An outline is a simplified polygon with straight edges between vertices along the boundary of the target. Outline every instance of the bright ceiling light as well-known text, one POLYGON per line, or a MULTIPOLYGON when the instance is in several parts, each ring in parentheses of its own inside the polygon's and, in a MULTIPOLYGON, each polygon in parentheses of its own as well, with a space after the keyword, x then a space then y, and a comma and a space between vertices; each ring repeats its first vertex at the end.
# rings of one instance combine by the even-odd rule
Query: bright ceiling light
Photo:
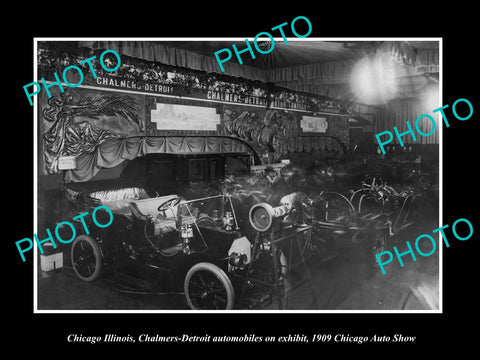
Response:
POLYGON ((396 96, 397 90, 396 71, 394 62, 386 55, 378 54, 372 57, 366 57, 359 60, 353 69, 351 76, 351 87, 353 92, 361 102, 368 104, 384 104, 396 96))

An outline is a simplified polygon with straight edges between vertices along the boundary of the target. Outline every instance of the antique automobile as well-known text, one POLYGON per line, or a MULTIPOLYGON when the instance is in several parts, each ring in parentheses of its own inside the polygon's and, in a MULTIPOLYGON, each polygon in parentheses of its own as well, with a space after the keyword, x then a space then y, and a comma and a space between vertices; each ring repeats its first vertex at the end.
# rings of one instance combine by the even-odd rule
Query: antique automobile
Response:
POLYGON ((336 243, 346 243, 363 245, 367 257, 374 262, 378 261, 377 255, 385 251, 390 245, 391 237, 415 224, 417 220, 417 215, 420 208, 426 210, 425 197, 414 187, 393 187, 384 182, 382 178, 367 176, 363 181, 360 189, 351 191, 345 195, 335 192, 322 192, 312 203, 314 215, 312 220, 319 235, 324 238, 331 238, 341 234, 335 239, 336 243))
MULTIPOLYGON (((217 195, 191 200, 186 200, 176 195, 152 197, 146 189, 129 183, 116 182, 116 186, 88 192, 79 184, 66 184, 65 189, 71 203, 75 204, 78 212, 99 204, 107 206, 115 216, 111 226, 78 236, 72 243, 70 254, 73 268, 77 276, 84 281, 95 281, 105 270, 114 276, 115 282, 134 291, 145 292, 183 293, 188 307, 192 309, 208 310, 241 308, 258 306, 258 297, 262 292, 260 284, 274 284, 265 288, 270 292, 278 290, 279 276, 274 276, 273 253, 268 249, 259 249, 253 255, 251 243, 247 237, 241 235, 232 201, 228 195, 217 195)), ((275 259, 281 262, 283 258, 277 251, 275 259)), ((85 222, 91 221, 85 217, 85 222)))
MULTIPOLYGON (((292 253, 298 259, 302 260, 318 253, 324 260, 339 251, 343 252, 347 249, 355 249, 355 256, 366 257, 368 263, 375 263, 377 254, 382 252, 386 249, 389 236, 388 217, 380 208, 370 212, 359 212, 347 197, 337 192, 321 191, 320 193, 309 196, 302 192, 296 192, 283 196, 280 200, 278 206, 289 209, 281 222, 284 228, 292 227, 298 231, 310 228, 310 235, 301 237, 301 250, 296 252, 288 251, 285 247, 281 248, 286 255, 290 266, 292 253)), ((265 205, 254 205, 261 208, 269 208, 265 205)))
MULTIPOLYGON (((385 249, 388 234, 383 226, 381 214, 360 214, 347 196, 339 192, 329 191, 323 182, 319 183, 311 177, 307 177, 293 169, 280 174, 279 180, 270 185, 251 176, 245 180, 241 178, 225 179, 223 191, 231 196, 232 200, 236 205, 240 226, 244 235, 250 239, 254 239, 258 231, 252 224, 252 219, 248 222, 250 209, 257 204, 264 203, 274 207, 279 206, 286 206, 289 210, 277 224, 282 224, 282 228, 286 229, 290 225, 297 229, 303 225, 312 227, 306 234, 311 232, 311 236, 305 236, 302 245, 301 257, 306 257, 312 255, 319 255, 324 260, 344 251, 348 248, 357 249, 369 259, 375 259, 375 255, 385 249)), ((282 248, 282 252, 288 256, 293 252, 288 249, 282 248)), ((268 217, 269 210, 263 211, 258 207, 258 213, 263 213, 268 217)), ((298 247, 295 243, 294 250, 298 247)))
POLYGON ((350 200, 358 213, 364 216, 371 216, 380 210, 382 214, 382 219, 388 228, 390 235, 393 235, 399 231, 404 229, 413 224, 413 214, 416 209, 415 202, 420 194, 412 188, 399 190, 385 183, 382 178, 370 177, 363 181, 361 189, 352 192, 350 200))

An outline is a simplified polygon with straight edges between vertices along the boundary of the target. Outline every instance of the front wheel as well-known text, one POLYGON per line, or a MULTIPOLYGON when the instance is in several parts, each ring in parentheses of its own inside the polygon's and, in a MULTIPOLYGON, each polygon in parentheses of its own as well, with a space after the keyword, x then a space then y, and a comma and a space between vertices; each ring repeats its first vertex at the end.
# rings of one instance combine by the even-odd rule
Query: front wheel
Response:
POLYGON ((233 308, 234 302, 234 292, 232 283, 225 272, 217 266, 211 263, 204 262, 193 265, 187 273, 184 284, 185 299, 189 307, 194 310, 228 310, 233 308))
POLYGON ((72 266, 77 276, 81 279, 89 282, 95 280, 100 276, 102 269, 102 259, 100 249, 96 241, 91 237, 86 235, 78 236, 73 243, 71 249, 71 256, 72 266))

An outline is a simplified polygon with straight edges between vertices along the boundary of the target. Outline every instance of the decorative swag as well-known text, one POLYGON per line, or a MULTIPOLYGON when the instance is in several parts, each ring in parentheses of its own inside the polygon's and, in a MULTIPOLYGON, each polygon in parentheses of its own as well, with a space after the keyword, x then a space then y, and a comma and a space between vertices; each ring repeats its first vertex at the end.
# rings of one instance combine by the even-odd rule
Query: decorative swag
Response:
POLYGON ((239 111, 236 107, 224 107, 223 124, 216 134, 172 134, 164 131, 157 134, 145 134, 143 116, 139 110, 143 97, 136 95, 114 95, 94 90, 71 90, 47 100, 43 97, 41 103, 49 106, 42 106, 44 125, 50 127, 43 134, 43 168, 47 174, 59 174, 58 163, 60 156, 77 156, 77 170, 68 173, 65 180, 78 181, 87 181, 98 172, 99 167, 114 167, 125 160, 151 153, 253 152, 257 154, 274 151, 276 160, 290 152, 329 150, 342 154, 349 142, 348 129, 348 118, 344 116, 332 116, 327 133, 321 135, 317 134, 303 133, 300 128, 300 120, 298 114, 276 110, 251 109, 239 111))
POLYGON ((173 153, 177 154, 192 153, 215 153, 219 152, 226 153, 253 153, 251 149, 244 143, 237 139, 226 137, 153 137, 139 136, 139 137, 107 139, 97 146, 93 152, 81 154, 77 158, 77 169, 65 171, 65 181, 70 181, 77 182, 90 180, 101 168, 112 168, 120 164, 126 160, 131 160, 137 157, 152 153, 173 153))
MULTIPOLYGON (((119 138, 108 139, 101 143, 92 153, 85 153, 77 157, 77 169, 65 171, 65 181, 81 182, 90 180, 102 168, 112 168, 127 160, 153 153, 189 154, 196 153, 248 153, 257 155, 248 145, 237 139, 228 137, 147 137, 119 138)), ((334 151, 343 154, 343 146, 336 138, 328 136, 317 137, 302 136, 294 138, 290 138, 287 143, 282 144, 282 152, 323 150, 334 151)))
MULTIPOLYGON (((246 77, 242 78, 195 70, 195 66, 191 68, 167 65, 162 62, 149 62, 126 56, 122 52, 122 66, 113 73, 108 73, 100 66, 99 62, 94 62, 93 67, 95 72, 100 78, 110 80, 117 79, 124 82, 134 81, 137 87, 144 88, 145 84, 153 84, 160 85, 164 88, 172 88, 168 95, 208 98, 208 92, 235 94, 242 97, 257 97, 267 108, 271 105, 287 109, 291 108, 304 110, 308 112, 325 112, 339 114, 346 114, 355 111, 350 108, 350 104, 328 97, 294 91, 268 83, 250 80, 246 77)), ((82 71, 85 77, 83 84, 97 86, 97 81, 90 75, 89 64, 79 64, 84 59, 93 55, 81 49, 67 51, 60 49, 46 49, 40 48, 38 53, 39 59, 39 73, 46 79, 54 81, 53 74, 62 72, 67 64, 76 64, 82 71)), ((69 79, 72 84, 80 81, 77 75, 69 79)), ((100 52, 96 50, 95 54, 99 56, 100 52)))
MULTIPOLYGON (((39 109, 42 121, 40 127, 43 137, 43 167, 46 174, 58 174, 58 157, 63 156, 76 156, 77 169, 66 171, 65 181, 89 181, 102 168, 112 168, 126 160, 152 153, 185 153, 244 152, 260 154, 274 151, 276 159, 290 152, 332 150, 341 153, 348 147, 348 116, 344 116, 349 109, 333 99, 305 93, 300 93, 268 84, 237 78, 128 58, 122 59, 122 67, 113 74, 106 74, 97 62, 93 63, 98 77, 114 77, 139 84, 160 84, 176 89, 172 94, 181 97, 187 94, 201 93, 207 97, 209 93, 221 93, 255 97, 286 104, 276 109, 270 109, 266 106, 238 110, 235 106, 223 106, 222 123, 215 134, 198 132, 192 133, 171 133, 164 131, 149 133, 149 107, 145 95, 133 91, 128 94, 116 93, 94 89, 68 89, 62 94, 57 89, 52 89, 53 97, 47 99, 44 93, 40 94, 41 102, 39 109), (305 133, 301 132, 298 113, 288 111, 291 104, 302 105, 314 115, 316 111, 326 111, 329 118, 329 128, 324 135, 305 133)), ((69 63, 85 67, 89 66, 78 62, 93 54, 84 50, 66 49, 45 49, 39 47, 39 74, 48 78, 55 72, 60 73, 69 63)), ((96 85, 96 81, 87 75, 89 70, 85 69, 85 85, 96 85)), ((72 79, 70 83, 77 83, 79 79, 72 79)))

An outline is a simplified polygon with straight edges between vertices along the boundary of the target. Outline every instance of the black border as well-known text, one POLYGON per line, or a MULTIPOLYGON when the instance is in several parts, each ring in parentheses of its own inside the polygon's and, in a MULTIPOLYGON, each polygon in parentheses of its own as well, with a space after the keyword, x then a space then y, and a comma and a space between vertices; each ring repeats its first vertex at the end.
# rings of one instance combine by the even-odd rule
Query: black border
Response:
MULTIPOLYGON (((313 25, 312 37, 382 37, 386 36, 443 37, 443 104, 451 104, 459 98, 469 98, 475 109, 472 119, 464 122, 453 120, 450 127, 443 132, 444 215, 443 224, 452 224, 457 218, 466 217, 478 228, 478 215, 473 211, 476 199, 476 124, 478 96, 473 90, 478 75, 476 69, 475 9, 473 5, 449 4, 448 12, 438 3, 435 8, 422 9, 413 3, 389 3, 379 7, 360 3, 356 9, 346 4, 334 9, 322 3, 277 3, 264 10, 255 5, 227 2, 218 6, 209 2, 198 5, 198 10, 184 3, 167 8, 161 2, 153 7, 139 4, 109 4, 103 8, 92 4, 56 13, 54 3, 46 3, 42 9, 29 8, 19 13, 22 32, 13 34, 13 29, 4 29, 5 42, 2 63, 7 82, 4 86, 4 136, 5 142, 3 158, 5 172, 3 185, 5 214, 8 220, 4 222, 6 259, 8 264, 4 269, 6 304, 3 311, 11 316, 6 343, 16 349, 27 343, 41 352, 60 347, 71 351, 95 349, 91 345, 68 343, 65 337, 71 333, 102 335, 110 332, 136 336, 143 333, 202 335, 206 333, 236 335, 252 334, 267 336, 294 334, 339 333, 354 335, 392 335, 396 333, 417 337, 415 344, 406 346, 408 354, 415 354, 420 348, 429 350, 431 355, 439 350, 458 347, 464 351, 475 344, 475 330, 467 326, 476 310, 475 283, 475 258, 478 251, 477 231, 468 242, 453 241, 449 249, 444 248, 443 314, 149 314, 33 314, 33 260, 31 254, 23 264, 13 242, 33 234, 33 110, 26 101, 22 86, 33 81, 33 38, 52 36, 106 37, 135 36, 155 37, 204 36, 220 37, 235 36, 251 36, 300 15, 307 16, 313 25)), ((325 346, 333 351, 345 346, 356 351, 361 348, 374 351, 381 345, 331 344, 307 343, 288 344, 314 353, 300 353, 304 356, 320 356, 325 346)), ((183 352, 204 347, 193 344, 149 344, 145 349, 157 351, 166 347, 183 352)), ((228 344, 229 351, 217 351, 223 357, 244 348, 246 344, 228 344)), ((133 348, 131 344, 103 344, 112 351, 133 348)), ((288 345, 262 343, 262 347, 283 349, 288 345)), ((241 351, 244 356, 249 356, 245 349, 241 351)), ((399 348, 390 342, 389 347, 399 348)))

